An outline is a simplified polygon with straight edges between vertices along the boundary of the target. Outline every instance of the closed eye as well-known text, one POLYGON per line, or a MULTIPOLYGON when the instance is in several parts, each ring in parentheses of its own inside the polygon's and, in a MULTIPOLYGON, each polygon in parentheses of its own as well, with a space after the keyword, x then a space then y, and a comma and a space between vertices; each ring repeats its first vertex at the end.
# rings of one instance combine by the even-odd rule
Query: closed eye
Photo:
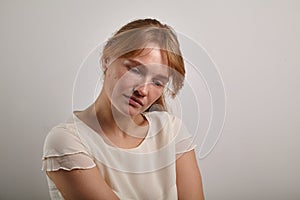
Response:
POLYGON ((154 85, 160 87, 164 87, 165 86, 165 82, 164 84, 163 82, 158 80, 154 80, 153 83, 154 85))
POLYGON ((140 69, 139 71, 138 67, 129 67, 129 71, 136 74, 141 74, 140 69))
POLYGON ((142 75, 142 71, 141 70, 138 66, 127 60, 125 60, 124 64, 128 70, 129 72, 140 75, 141 73, 142 75))

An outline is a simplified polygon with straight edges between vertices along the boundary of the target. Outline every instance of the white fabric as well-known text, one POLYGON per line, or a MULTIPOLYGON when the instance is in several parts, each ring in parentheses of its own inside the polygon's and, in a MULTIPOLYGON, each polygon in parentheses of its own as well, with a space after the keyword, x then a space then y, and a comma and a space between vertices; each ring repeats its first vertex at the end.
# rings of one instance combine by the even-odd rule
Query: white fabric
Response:
MULTIPOLYGON (((190 135, 179 119, 165 112, 152 111, 154 112, 144 113, 149 123, 149 129, 146 137, 138 147, 130 149, 124 149, 109 145, 104 140, 101 135, 96 132, 77 117, 74 113, 66 123, 62 123, 52 129, 47 136, 44 144, 43 163, 42 170, 53 171, 61 169, 67 170, 78 169, 88 169, 97 166, 106 182, 121 200, 133 199, 156 200, 154 199, 170 200, 177 199, 176 176, 176 155, 189 151, 196 147, 192 143, 192 139, 190 135)), ((53 183, 48 177, 47 177, 51 199, 64 199, 53 183)))

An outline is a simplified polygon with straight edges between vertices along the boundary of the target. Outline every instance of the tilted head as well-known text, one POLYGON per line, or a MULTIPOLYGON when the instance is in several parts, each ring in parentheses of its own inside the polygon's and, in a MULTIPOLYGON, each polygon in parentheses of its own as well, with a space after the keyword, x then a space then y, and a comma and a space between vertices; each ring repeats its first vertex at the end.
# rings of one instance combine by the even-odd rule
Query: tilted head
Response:
MULTIPOLYGON (((178 40, 175 32, 170 26, 163 24, 157 20, 153 19, 140 19, 131 22, 125 25, 114 34, 107 42, 103 49, 101 60, 102 66, 103 68, 108 67, 108 63, 110 63, 117 59, 122 58, 133 58, 138 56, 142 54, 149 49, 154 48, 159 48, 161 54, 165 57, 167 61, 167 65, 170 70, 169 81, 171 88, 169 95, 174 98, 183 85, 185 75, 185 71, 184 62, 182 57, 178 40)), ((163 110, 167 110, 164 98, 164 94, 154 103, 160 105, 163 110)))

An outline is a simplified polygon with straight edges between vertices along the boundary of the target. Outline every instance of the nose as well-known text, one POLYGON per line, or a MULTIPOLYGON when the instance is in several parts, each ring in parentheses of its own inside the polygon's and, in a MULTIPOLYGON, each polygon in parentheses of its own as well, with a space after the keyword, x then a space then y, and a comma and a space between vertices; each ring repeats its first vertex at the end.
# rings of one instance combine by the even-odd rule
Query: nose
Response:
POLYGON ((141 84, 137 86, 133 89, 133 93, 138 96, 143 97, 147 96, 147 95, 149 91, 149 84, 145 83, 141 84))

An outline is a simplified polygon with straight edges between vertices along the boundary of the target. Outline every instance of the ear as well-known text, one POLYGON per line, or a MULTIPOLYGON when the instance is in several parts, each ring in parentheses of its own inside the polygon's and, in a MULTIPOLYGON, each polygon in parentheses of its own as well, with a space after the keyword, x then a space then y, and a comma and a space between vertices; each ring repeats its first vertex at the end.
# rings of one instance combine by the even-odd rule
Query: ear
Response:
POLYGON ((101 61, 101 66, 104 73, 105 73, 106 69, 107 71, 108 65, 108 58, 102 58, 101 61))

